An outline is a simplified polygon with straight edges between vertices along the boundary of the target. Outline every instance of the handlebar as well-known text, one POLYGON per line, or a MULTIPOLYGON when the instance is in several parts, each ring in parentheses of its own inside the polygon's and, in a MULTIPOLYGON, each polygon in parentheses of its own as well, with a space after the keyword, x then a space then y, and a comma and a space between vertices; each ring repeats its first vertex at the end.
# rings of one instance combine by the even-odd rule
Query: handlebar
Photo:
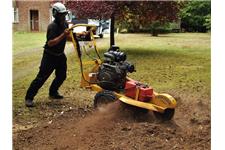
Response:
POLYGON ((74 28, 83 26, 86 27, 90 27, 92 28, 88 30, 92 30, 96 29, 96 25, 84 24, 75 24, 77 25, 73 25, 68 29, 70 30, 74 29, 74 28))

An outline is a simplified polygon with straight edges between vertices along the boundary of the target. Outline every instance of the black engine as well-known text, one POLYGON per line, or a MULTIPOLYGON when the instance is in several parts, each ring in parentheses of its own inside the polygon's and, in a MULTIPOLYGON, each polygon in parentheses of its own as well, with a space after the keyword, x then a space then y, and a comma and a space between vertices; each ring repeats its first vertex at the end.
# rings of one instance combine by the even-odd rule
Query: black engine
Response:
POLYGON ((119 48, 120 47, 113 46, 107 51, 109 52, 104 53, 104 62, 100 67, 97 75, 98 85, 102 87, 102 88, 106 90, 119 91, 119 90, 124 89, 125 86, 127 73, 129 72, 131 73, 135 71, 134 65, 131 64, 126 61, 126 55, 125 53, 120 51, 119 48))

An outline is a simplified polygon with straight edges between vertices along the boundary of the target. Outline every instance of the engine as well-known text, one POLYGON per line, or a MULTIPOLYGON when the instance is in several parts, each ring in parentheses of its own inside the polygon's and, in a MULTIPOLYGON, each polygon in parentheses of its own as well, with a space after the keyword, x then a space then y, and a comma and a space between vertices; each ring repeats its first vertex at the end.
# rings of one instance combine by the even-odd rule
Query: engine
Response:
POLYGON ((128 72, 131 73, 135 71, 134 65, 133 65, 126 61, 126 57, 127 58, 125 53, 120 51, 119 48, 120 47, 113 46, 107 51, 109 52, 104 53, 104 61, 99 68, 98 74, 97 75, 98 85, 104 89, 106 90, 119 91, 125 88, 126 78, 128 72))

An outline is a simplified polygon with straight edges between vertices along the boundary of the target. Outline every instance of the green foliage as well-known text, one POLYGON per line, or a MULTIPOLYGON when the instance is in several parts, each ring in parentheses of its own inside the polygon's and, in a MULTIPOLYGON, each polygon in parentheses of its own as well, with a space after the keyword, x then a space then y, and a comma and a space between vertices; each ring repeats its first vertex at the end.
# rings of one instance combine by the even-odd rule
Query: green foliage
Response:
POLYGON ((188 1, 190 2, 186 2, 180 12, 181 21, 181 25, 186 31, 205 32, 211 28, 211 14, 210 16, 211 10, 211 1, 188 1))
POLYGON ((204 26, 205 26, 207 30, 211 30, 211 15, 209 13, 206 17, 205 15, 205 21, 204 26))
POLYGON ((158 21, 153 22, 152 25, 151 23, 149 27, 150 31, 150 34, 151 32, 152 36, 158 36, 158 34, 168 33, 171 32, 172 28, 171 30, 169 23, 165 23, 163 24, 158 21))
POLYGON ((150 33, 154 36, 157 36, 159 34, 165 34, 173 32, 179 32, 180 29, 179 24, 180 23, 174 22, 169 22, 163 23, 159 21, 155 21, 151 23, 147 24, 144 26, 137 24, 136 24, 132 22, 123 21, 116 25, 117 28, 119 28, 121 33, 150 33))

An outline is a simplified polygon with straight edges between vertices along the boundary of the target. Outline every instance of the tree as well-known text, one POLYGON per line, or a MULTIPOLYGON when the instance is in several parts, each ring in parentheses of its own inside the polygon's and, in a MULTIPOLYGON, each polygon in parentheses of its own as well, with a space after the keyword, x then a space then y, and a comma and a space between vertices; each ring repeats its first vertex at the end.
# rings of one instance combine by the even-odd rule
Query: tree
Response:
MULTIPOLYGON (((111 27, 112 31, 114 31, 114 17, 117 22, 119 22, 123 20, 127 20, 131 19, 129 17, 134 20, 138 27, 140 25, 144 26, 153 22, 156 21, 163 23, 167 21, 172 21, 177 19, 177 14, 179 11, 179 2, 173 1, 159 1, 161 2, 153 1, 67 1, 66 4, 69 9, 75 14, 76 14, 77 18, 82 18, 103 19, 107 19, 111 18, 111 27)), ((114 45, 114 33, 115 32, 111 32, 110 37, 110 45, 114 45)))
POLYGON ((80 19, 88 18, 95 19, 111 19, 111 23, 110 42, 110 46, 115 45, 114 36, 114 21, 116 16, 118 20, 119 20, 123 18, 123 15, 124 5, 128 2, 124 1, 101 1, 67 1, 66 5, 75 15, 76 13, 76 17, 80 19))
POLYGON ((190 32, 205 32, 211 28, 211 2, 209 1, 191 1, 185 3, 183 9, 182 8, 180 13, 181 21, 181 27, 190 32))

